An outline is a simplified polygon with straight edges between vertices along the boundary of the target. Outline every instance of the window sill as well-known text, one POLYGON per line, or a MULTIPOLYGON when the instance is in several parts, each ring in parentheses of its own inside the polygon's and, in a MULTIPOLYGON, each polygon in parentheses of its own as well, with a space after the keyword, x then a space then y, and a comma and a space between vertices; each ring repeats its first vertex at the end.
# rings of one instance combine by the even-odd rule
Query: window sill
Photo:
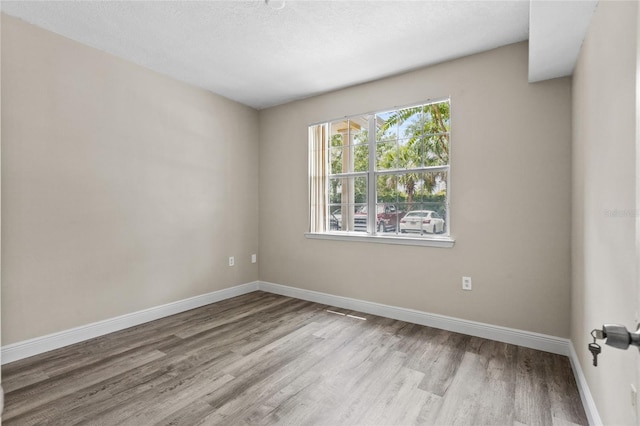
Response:
POLYGON ((423 238, 393 236, 365 235, 358 233, 311 233, 307 232, 304 236, 309 239, 334 240, 386 244, 420 246, 446 248, 453 248, 455 240, 450 237, 439 237, 423 238))

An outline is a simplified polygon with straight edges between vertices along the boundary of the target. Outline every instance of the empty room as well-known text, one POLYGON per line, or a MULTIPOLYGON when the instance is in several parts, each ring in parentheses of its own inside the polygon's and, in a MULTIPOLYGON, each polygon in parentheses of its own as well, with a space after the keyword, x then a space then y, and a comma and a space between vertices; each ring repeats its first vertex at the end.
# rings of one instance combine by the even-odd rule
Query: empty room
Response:
POLYGON ((635 0, 394 1, 238 0, 224 1, 0 1, 1 195, 1 420, 8 425, 640 425, 637 392, 640 387, 640 173, 640 8, 635 0))

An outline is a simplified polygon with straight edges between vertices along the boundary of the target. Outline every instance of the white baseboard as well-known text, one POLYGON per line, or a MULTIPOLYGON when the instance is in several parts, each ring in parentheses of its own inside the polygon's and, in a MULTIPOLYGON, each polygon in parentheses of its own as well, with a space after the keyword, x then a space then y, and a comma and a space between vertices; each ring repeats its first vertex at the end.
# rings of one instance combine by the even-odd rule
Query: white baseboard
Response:
POLYGON ((588 421, 590 426, 599 426, 603 425, 593 398, 584 375, 579 359, 572 342, 569 345, 570 353, 569 357, 578 389, 588 421))
POLYGON ((362 300, 339 296, 266 282, 260 281, 258 285, 259 290, 356 311, 404 321, 474 336, 521 346, 567 356, 570 356, 570 341, 567 339, 531 332, 503 327, 441 315, 376 303, 362 300))
POLYGON ((256 281, 147 309, 40 337, 4 346, 0 350, 1 364, 5 364, 144 323, 220 301, 259 290, 323 304, 399 320, 507 343, 567 356, 569 357, 579 391, 590 425, 600 426, 602 423, 571 340, 552 336, 435 314, 303 289, 261 281, 256 281))
POLYGON ((550 352, 571 357, 571 345, 570 340, 526 331, 503 327, 388 305, 260 281, 256 281, 209 293, 82 326, 8 345, 1 347, 1 362, 4 364, 52 350, 151 321, 254 291, 259 290, 347 309, 465 334, 550 352))
POLYGON ((196 308, 258 290, 258 282, 252 282, 158 306, 124 315, 51 334, 4 346, 1 349, 1 363, 5 364, 42 353, 117 331, 196 308))
POLYGON ((572 342, 568 339, 471 321, 409 309, 392 306, 292 287, 260 281, 258 285, 259 290, 328 305, 357 311, 418 324, 521 346, 566 356, 569 358, 582 402, 590 425, 599 426, 603 424, 590 391, 572 342))

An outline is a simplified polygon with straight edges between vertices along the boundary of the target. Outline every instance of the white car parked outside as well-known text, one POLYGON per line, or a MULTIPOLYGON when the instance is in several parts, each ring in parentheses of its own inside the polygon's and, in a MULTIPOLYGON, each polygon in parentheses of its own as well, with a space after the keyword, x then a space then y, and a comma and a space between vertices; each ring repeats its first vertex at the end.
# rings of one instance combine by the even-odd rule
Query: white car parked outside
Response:
POLYGON ((416 232, 422 234, 427 233, 431 233, 435 234, 444 232, 444 219, 439 216, 437 212, 429 210, 415 210, 407 213, 400 221, 400 233, 416 232))

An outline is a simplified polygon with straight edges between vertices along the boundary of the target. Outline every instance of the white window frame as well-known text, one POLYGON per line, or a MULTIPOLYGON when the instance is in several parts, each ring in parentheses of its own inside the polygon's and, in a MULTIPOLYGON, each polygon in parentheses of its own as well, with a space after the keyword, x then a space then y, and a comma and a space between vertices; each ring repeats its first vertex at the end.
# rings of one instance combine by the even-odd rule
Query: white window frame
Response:
MULTIPOLYGON (((401 245, 408 245, 450 248, 454 246, 455 241, 451 235, 450 208, 451 156, 451 133, 452 123, 449 132, 449 161, 447 165, 441 166, 431 166, 406 169, 376 170, 377 159, 376 150, 376 114, 391 110, 398 110, 437 103, 448 102, 451 108, 451 97, 445 97, 412 104, 405 106, 400 106, 369 113, 353 115, 309 125, 310 133, 312 128, 323 125, 329 128, 330 124, 342 120, 349 120, 353 118, 367 116, 369 137, 368 144, 369 166, 366 172, 343 171, 339 176, 350 177, 351 176, 367 176, 367 232, 331 231, 330 226, 329 182, 332 176, 338 175, 328 173, 324 176, 325 196, 324 229, 320 231, 314 231, 311 220, 309 224, 309 232, 305 233, 306 238, 313 239, 334 240, 358 242, 366 242, 401 245), (376 184, 378 176, 389 175, 398 175, 414 172, 424 173, 446 171, 446 222, 447 235, 440 235, 414 236, 384 233, 380 234, 376 231, 377 213, 377 207, 376 184)), ((312 148, 310 144, 309 158, 310 170, 310 184, 312 179, 311 164, 314 160, 312 148)), ((314 207, 310 198, 309 205, 310 217, 314 217, 314 207)), ((330 148, 330 143, 325 140, 327 152, 330 148)), ((326 139, 330 139, 329 131, 325 133, 326 139)), ((329 155, 326 155, 326 162, 330 162, 329 155)), ((325 164, 326 170, 329 171, 329 165, 325 164)))

